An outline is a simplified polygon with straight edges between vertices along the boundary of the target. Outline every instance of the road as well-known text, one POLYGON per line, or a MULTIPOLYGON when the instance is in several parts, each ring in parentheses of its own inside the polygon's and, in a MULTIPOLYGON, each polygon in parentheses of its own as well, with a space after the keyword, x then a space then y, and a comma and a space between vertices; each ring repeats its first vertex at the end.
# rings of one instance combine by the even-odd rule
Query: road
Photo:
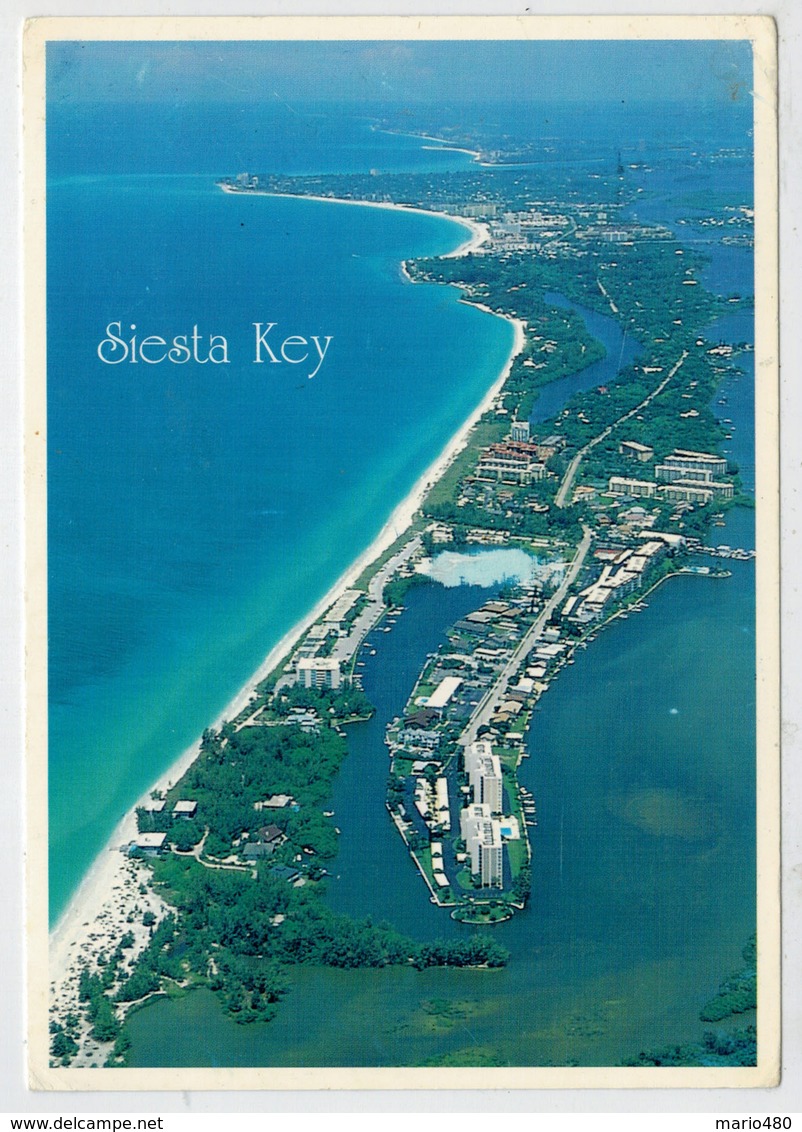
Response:
MULTIPOLYGON (((410 560, 422 547, 420 535, 415 535, 373 575, 368 586, 368 601, 364 608, 354 621, 349 632, 345 637, 338 638, 330 655, 340 661, 341 671, 345 669, 353 658, 366 635, 376 624, 385 610, 383 599, 383 589, 395 571, 410 560)), ((293 685, 297 679, 294 673, 285 673, 276 683, 275 690, 293 685)))
POLYGON ((531 650, 541 635, 544 627, 554 610, 562 601, 579 572, 589 549, 593 534, 591 528, 585 526, 583 536, 573 560, 561 584, 549 600, 535 622, 529 629, 508 660, 494 683, 487 691, 474 712, 468 725, 458 741, 465 746, 475 741, 479 728, 487 724, 497 705, 504 700, 510 678, 516 675, 524 658, 531 650))
POLYGON ((660 394, 679 369, 689 354, 686 349, 664 379, 646 398, 632 409, 613 422, 576 453, 567 469, 561 485, 555 498, 555 506, 563 508, 580 463, 586 454, 595 446, 608 436, 618 426, 642 410, 653 399, 660 394))
POLYGON ((410 560, 421 548, 421 536, 415 535, 373 575, 368 586, 368 602, 352 625, 348 636, 337 639, 331 655, 340 661, 342 669, 352 658, 367 634, 376 624, 385 610, 383 598, 384 587, 396 571, 410 560))

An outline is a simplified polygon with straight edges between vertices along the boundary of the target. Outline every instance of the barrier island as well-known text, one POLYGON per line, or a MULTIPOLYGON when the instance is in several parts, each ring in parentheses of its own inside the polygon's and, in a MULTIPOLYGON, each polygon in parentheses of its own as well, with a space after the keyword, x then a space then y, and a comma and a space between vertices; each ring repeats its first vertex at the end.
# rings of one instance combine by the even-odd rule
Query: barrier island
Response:
MULTIPOLYGON (((81 950, 65 935, 64 963, 54 981, 52 1058, 57 1065, 126 1064, 126 1013, 157 997, 209 987, 237 1022, 269 1021, 287 990, 292 965, 500 967, 509 955, 489 930, 420 943, 385 925, 332 912, 322 897, 340 833, 326 804, 348 745, 348 727, 373 711, 359 678, 371 632, 391 631, 408 594, 444 552, 515 548, 532 558, 531 576, 511 580, 449 629, 446 643, 426 659, 401 714, 387 725, 388 779, 384 804, 434 902, 457 921, 484 927, 525 913, 537 880, 537 801, 517 780, 532 716, 553 681, 611 620, 639 610, 653 588, 679 572, 708 582, 727 575, 711 558, 750 557, 753 551, 712 545, 710 530, 734 504, 751 504, 736 467, 720 451, 728 430, 713 408, 716 391, 751 344, 723 345, 705 334, 719 316, 751 305, 751 297, 712 295, 700 279, 705 260, 661 225, 633 223, 623 216, 632 194, 619 162, 584 185, 544 183, 544 169, 505 171, 496 156, 488 168, 434 178, 428 174, 304 177, 234 174, 218 183, 227 194, 287 194, 376 207, 408 207, 452 216, 472 229, 460 253, 404 263, 407 280, 458 287, 464 300, 512 321, 516 339, 504 373, 488 374, 489 394, 368 553, 273 656, 224 722, 206 730, 197 750, 144 800, 125 829, 117 864, 124 894, 106 911, 106 934, 81 950), (605 356, 576 307, 612 316, 638 351, 604 382, 582 387, 581 375, 605 356), (556 413, 540 417, 539 398, 550 385, 579 377, 556 413)), ((747 205, 737 213, 739 239, 752 238, 747 205)))

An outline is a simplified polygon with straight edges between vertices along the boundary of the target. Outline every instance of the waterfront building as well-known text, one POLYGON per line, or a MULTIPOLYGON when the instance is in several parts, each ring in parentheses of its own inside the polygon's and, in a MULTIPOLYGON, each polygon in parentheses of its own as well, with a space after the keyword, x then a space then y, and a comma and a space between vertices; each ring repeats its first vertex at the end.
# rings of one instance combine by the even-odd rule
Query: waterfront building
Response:
POLYGON ((670 550, 677 550, 681 549, 685 546, 686 540, 684 536, 668 532, 660 532, 646 529, 638 531, 636 537, 652 540, 658 540, 664 544, 670 550))
POLYGON ((179 800, 174 805, 172 813, 173 818, 189 819, 195 816, 197 809, 197 802, 193 800, 179 800))
POLYGON ((501 813, 503 804, 503 778, 499 758, 493 754, 491 744, 485 741, 479 741, 468 745, 465 754, 465 767, 468 774, 474 803, 489 806, 491 814, 501 813))
POLYGON ((474 805, 461 811, 461 833, 470 857, 472 874, 480 876, 482 887, 503 887, 503 846, 499 822, 491 817, 488 805, 474 805))
POLYGON ((675 449, 673 453, 665 459, 664 464, 678 468, 678 479, 684 470, 709 470, 712 476, 721 476, 726 474, 727 466, 727 459, 713 454, 679 449, 675 449))
POLYGON ((150 833, 141 833, 131 845, 129 851, 135 851, 144 856, 150 857, 154 857, 160 854, 164 847, 166 836, 165 832, 154 832, 150 833))
POLYGON ((479 845, 479 871, 482 887, 496 887, 501 888, 503 884, 503 848, 499 823, 494 820, 482 826, 482 839, 479 845))
POLYGON ((609 480, 609 493, 615 495, 650 498, 655 497, 657 493, 657 483, 650 481, 642 481, 619 476, 612 476, 609 480))
POLYGON ((422 708, 417 711, 404 718, 404 728, 411 730, 430 730, 432 724, 436 722, 439 717, 439 713, 431 708, 422 708))
POLYGON ((398 743, 404 746, 416 748, 421 748, 429 750, 435 750, 439 747, 441 740, 441 733, 437 731, 419 729, 415 728, 405 728, 398 733, 398 743))
POLYGON ((358 599, 364 595, 361 590, 348 589, 340 596, 334 604, 326 613, 323 619, 325 623, 331 627, 342 628, 342 624, 358 599))
POLYGON ((272 855, 275 851, 286 839, 281 829, 274 824, 258 829, 253 839, 246 844, 242 853, 243 857, 250 860, 260 859, 272 855))
MULTIPOLYGON (((734 497, 734 485, 730 482, 707 481, 704 485, 700 485, 712 492, 714 496, 724 499, 730 499, 734 497)), ((689 483, 686 479, 679 479, 674 484, 668 485, 663 489, 664 494, 672 487, 696 486, 693 482, 689 483)))
POLYGON ((510 439, 515 442, 529 442, 530 438, 530 425, 528 420, 522 421, 512 421, 510 439))
POLYGON ((428 708, 436 710, 441 713, 453 696, 457 689, 463 682, 461 678, 449 676, 444 678, 426 702, 428 708))
POLYGON ((467 844, 470 838, 476 829, 476 824, 486 820, 491 820, 491 814, 488 806, 483 804, 474 803, 461 810, 460 819, 460 834, 463 841, 467 844))
POLYGON ((292 796, 284 794, 275 794, 263 801, 254 803, 254 809, 258 810, 265 809, 283 809, 293 804, 294 800, 292 796))
POLYGON ((451 826, 447 779, 444 777, 437 777, 435 784, 435 808, 434 823, 439 826, 446 832, 450 831, 451 826))
POLYGON ((661 492, 663 498, 669 501, 705 504, 713 498, 714 492, 710 487, 691 483, 676 482, 664 485, 661 492))
POLYGON ((341 682, 340 665, 339 660, 333 657, 306 657, 299 660, 297 665, 298 681, 304 688, 328 688, 335 689, 339 687, 341 682))
POLYGON ((701 468, 681 467, 669 462, 655 465, 655 480, 662 482, 671 482, 682 480, 706 484, 713 480, 712 468, 707 467, 701 468))
POLYGON ((536 446, 523 442, 510 441, 491 445, 482 450, 476 472, 476 477, 481 480, 508 482, 524 485, 543 480, 546 475, 545 465, 537 459, 536 446))

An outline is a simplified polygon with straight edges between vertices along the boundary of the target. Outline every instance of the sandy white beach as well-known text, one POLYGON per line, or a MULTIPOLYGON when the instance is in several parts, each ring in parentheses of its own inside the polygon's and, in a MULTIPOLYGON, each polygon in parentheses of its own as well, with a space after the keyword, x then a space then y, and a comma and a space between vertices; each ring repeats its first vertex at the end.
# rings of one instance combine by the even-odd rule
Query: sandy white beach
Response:
MULTIPOLYGON (((104 950, 113 950, 123 933, 136 927, 137 942, 133 954, 147 943, 147 929, 141 927, 142 911, 152 909, 160 919, 166 907, 151 891, 144 897, 140 887, 147 869, 120 851, 137 835, 136 806, 146 802, 154 791, 164 792, 178 781, 197 758, 200 750, 200 736, 158 779, 120 822, 50 934, 49 972, 51 1005, 59 1019, 70 1012, 80 1013, 77 995, 78 977, 82 963, 104 950), (140 909, 133 924, 129 918, 135 906, 140 909)), ((513 324, 514 338, 506 363, 480 402, 400 504, 393 511, 372 543, 363 551, 315 606, 273 647, 257 670, 227 705, 211 726, 216 727, 240 714, 254 696, 256 687, 290 652, 301 637, 355 580, 409 527, 426 494, 465 445, 475 423, 490 408, 506 380, 514 360, 525 343, 525 327, 523 321, 496 314, 513 324)), ((487 239, 487 228, 468 219, 447 216, 470 230, 470 238, 447 256, 467 255, 487 239)), ((368 207, 393 208, 439 216, 446 215, 404 205, 315 197, 310 199, 368 207)))

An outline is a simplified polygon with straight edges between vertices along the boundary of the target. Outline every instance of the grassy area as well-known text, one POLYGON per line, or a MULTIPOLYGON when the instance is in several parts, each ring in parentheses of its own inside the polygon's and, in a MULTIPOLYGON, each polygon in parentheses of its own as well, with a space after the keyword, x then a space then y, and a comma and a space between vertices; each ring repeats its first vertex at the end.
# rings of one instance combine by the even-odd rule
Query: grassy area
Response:
POLYGON ((529 863, 528 855, 526 845, 524 838, 526 835, 522 819, 519 823, 521 827, 521 839, 505 842, 506 845, 511 873, 514 879, 523 867, 529 863))

